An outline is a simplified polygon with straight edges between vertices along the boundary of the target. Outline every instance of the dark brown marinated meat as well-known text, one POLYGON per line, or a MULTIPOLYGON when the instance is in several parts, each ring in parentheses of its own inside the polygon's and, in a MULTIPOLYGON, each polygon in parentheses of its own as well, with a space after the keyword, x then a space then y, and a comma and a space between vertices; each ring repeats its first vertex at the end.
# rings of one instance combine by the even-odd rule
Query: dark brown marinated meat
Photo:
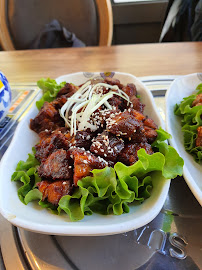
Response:
POLYGON ((153 154, 153 151, 150 144, 143 142, 145 143, 141 142, 143 143, 131 143, 127 144, 119 155, 117 160, 129 166, 130 165, 134 164, 137 160, 138 161, 137 151, 143 148, 146 150, 147 154, 153 154))
POLYGON ((102 130, 106 128, 106 120, 112 116, 110 115, 115 115, 117 113, 121 112, 118 108, 114 109, 110 110, 111 109, 102 109, 95 111, 92 115, 92 117, 90 121, 92 121, 91 123, 102 129, 98 131, 101 132, 102 132, 102 130))
POLYGON ((51 102, 50 105, 51 103, 54 107, 55 108, 58 110, 65 104, 67 100, 66 96, 62 96, 58 98, 51 102))
POLYGON ((113 107, 118 108, 116 109, 122 110, 127 107, 126 105, 127 103, 124 99, 118 96, 114 95, 113 97, 108 100, 109 104, 113 107))
MULTIPOLYGON (((50 103, 46 102, 35 119, 31 120, 30 127, 39 134, 41 139, 39 144, 35 146, 36 150, 36 158, 42 163, 38 168, 38 175, 44 180, 36 185, 43 194, 43 200, 47 199, 51 204, 57 205, 61 197, 72 192, 73 186, 77 186, 77 182, 84 177, 91 175, 92 169, 101 169, 107 166, 113 166, 118 160, 127 165, 133 165, 138 159, 137 153, 139 149, 144 148, 148 154, 153 154, 152 148, 150 144, 156 139, 157 135, 156 129, 157 127, 153 120, 143 115, 144 106, 136 96, 137 92, 134 84, 122 85, 119 80, 112 78, 107 78, 101 81, 111 85, 116 85, 121 89, 129 96, 132 103, 128 104, 123 98, 114 95, 108 102, 114 109, 105 109, 104 105, 97 109, 89 120, 90 124, 96 125, 97 129, 94 133, 89 130, 77 131, 76 136, 71 136, 64 124, 64 122, 60 116, 58 111, 63 105, 69 97, 77 91, 79 87, 73 85, 68 83, 58 92, 57 99, 50 103)), ((101 87, 97 92, 107 93, 110 89, 101 87)), ((201 130, 199 130, 196 143, 201 142, 201 130)))
POLYGON ((41 131, 50 130, 54 130, 58 128, 59 127, 64 126, 64 122, 60 115, 58 111, 51 103, 45 102, 43 106, 36 117, 35 118, 30 120, 30 128, 36 132, 36 133, 40 133, 41 131))
POLYGON ((100 134, 94 139, 92 144, 90 148, 90 151, 106 159, 107 160, 115 161, 118 155, 122 150, 124 147, 124 143, 123 139, 121 139, 112 135, 105 131, 100 134))
POLYGON ((35 155, 36 159, 41 162, 45 160, 55 149, 54 145, 51 142, 51 137, 47 137, 49 138, 43 138, 40 142, 39 144, 35 145, 36 152, 35 155))
POLYGON ((74 144, 75 146, 80 148, 84 147, 86 149, 84 150, 89 150, 92 143, 91 140, 93 139, 94 133, 90 132, 90 130, 88 129, 84 131, 77 131, 75 138, 74 144))
MULTIPOLYGON (((39 161, 43 162, 51 153, 57 149, 61 149, 68 150, 69 148, 70 138, 68 138, 68 134, 63 134, 59 131, 56 131, 52 133, 48 138, 44 137, 40 140, 40 143, 35 146, 36 152, 35 156, 39 161)), ((48 131, 47 133, 49 133, 48 131)))
POLYGON ((107 126, 106 128, 109 132, 121 137, 126 138, 132 139, 137 137, 137 134, 141 135, 143 127, 143 126, 142 122, 139 121, 132 115, 127 111, 123 112, 115 114, 115 116, 107 119, 107 126))
POLYGON ((66 134, 70 131, 65 127, 60 127, 53 131, 49 130, 43 131, 38 134, 40 138, 40 140, 45 139, 49 137, 55 135, 53 134, 59 133, 57 132, 64 134, 66 134))
POLYGON ((144 126, 144 135, 146 138, 148 142, 149 144, 150 142, 150 144, 154 142, 157 137, 158 134, 157 133, 154 129, 150 128, 151 127, 144 126))
POLYGON ((73 177, 74 185, 77 186, 77 182, 84 177, 88 176, 93 169, 101 169, 107 166, 108 164, 105 160, 92 154, 88 151, 88 152, 84 150, 77 148, 75 148, 72 152, 72 156, 74 160, 74 175, 73 177))
POLYGON ((133 105, 133 109, 134 109, 142 113, 143 113, 145 105, 140 102, 140 99, 135 96, 132 96, 130 99, 133 105))
POLYGON ((54 205, 58 205, 59 201, 63 196, 71 194, 73 189, 72 182, 71 180, 65 181, 61 180, 61 181, 52 182, 46 181, 42 181, 36 184, 39 190, 42 194, 42 199, 43 201, 46 199, 48 199, 46 200, 54 205))
POLYGON ((202 148, 202 126, 201 126, 197 128, 197 132, 198 132, 196 140, 196 147, 197 147, 201 146, 202 148))
POLYGON ((157 129, 158 127, 155 123, 151 118, 147 118, 143 121, 144 125, 145 126, 149 127, 153 129, 157 129))
POLYGON ((118 79, 108 77, 106 78, 105 78, 104 82, 110 85, 117 85, 121 90, 123 87, 123 86, 118 79))
POLYGON ((137 95, 137 93, 136 86, 132 83, 130 83, 128 84, 121 89, 130 97, 130 98, 137 95))
POLYGON ((197 106, 202 105, 202 93, 198 95, 197 95, 195 100, 193 101, 192 106, 193 108, 193 106, 197 106))
POLYGON ((110 167, 114 167, 114 166, 116 162, 117 161, 107 160, 108 164, 107 166, 110 167))
POLYGON ((144 121, 146 118, 142 113, 136 110, 132 109, 130 109, 130 114, 134 116, 138 121, 144 121))
POLYGON ((38 173, 40 177, 48 179, 53 181, 54 180, 62 180, 70 179, 72 176, 73 171, 72 170, 72 161, 71 161, 69 153, 65 150, 61 149, 59 150, 58 150, 49 155, 47 159, 43 162, 41 164, 38 168, 38 173))
POLYGON ((57 96, 58 97, 65 95, 66 97, 67 98, 73 95, 79 88, 79 87, 70 83, 66 83, 64 87, 62 88, 61 89, 58 93, 57 96))
POLYGON ((44 131, 46 130, 42 131, 38 134, 41 142, 41 140, 49 139, 48 138, 52 135, 52 131, 50 130, 48 130, 44 131))

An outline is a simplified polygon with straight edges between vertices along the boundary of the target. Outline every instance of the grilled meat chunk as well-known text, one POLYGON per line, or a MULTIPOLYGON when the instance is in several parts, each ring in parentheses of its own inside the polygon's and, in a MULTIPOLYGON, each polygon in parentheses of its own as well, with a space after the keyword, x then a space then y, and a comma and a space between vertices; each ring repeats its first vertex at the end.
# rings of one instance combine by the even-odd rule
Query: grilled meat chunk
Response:
POLYGON ((72 161, 70 158, 70 153, 65 150, 61 149, 59 149, 48 156, 48 157, 38 168, 38 173, 41 178, 45 178, 51 180, 64 180, 69 179, 71 178, 73 173, 72 166, 72 161))
POLYGON ((102 132, 102 130, 106 128, 106 123, 107 119, 111 117, 112 115, 116 115, 115 114, 120 112, 120 111, 117 107, 115 110, 115 108, 111 110, 109 109, 101 109, 97 110, 93 113, 91 118, 90 121, 92 121, 93 124, 98 127, 98 130, 96 130, 97 134, 98 132, 102 132))
POLYGON ((197 95, 195 100, 193 101, 192 106, 193 108, 193 106, 197 106, 202 105, 202 93, 197 95))
POLYGON ((54 131, 50 136, 46 138, 44 135, 40 141, 40 143, 35 146, 36 152, 35 156, 39 161, 43 162, 51 153, 57 149, 63 149, 68 150, 69 148, 69 140, 66 135, 63 134, 59 131, 54 131))
POLYGON ((142 143, 129 143, 127 144, 119 155, 117 160, 129 166, 130 165, 134 164, 137 160, 138 161, 137 151, 142 148, 144 148, 146 150, 147 154, 153 154, 153 149, 152 151, 151 145, 145 142, 140 142, 142 143))
POLYGON ((133 109, 134 109, 142 113, 143 113, 145 105, 140 102, 140 99, 135 96, 132 96, 130 99, 133 105, 133 109))
POLYGON ((45 102, 43 106, 36 117, 35 118, 30 120, 30 128, 37 133, 40 133, 41 131, 48 130, 54 130, 58 128, 59 127, 64 126, 64 122, 60 115, 58 111, 51 103, 45 102))
POLYGON ((40 138, 40 140, 45 139, 57 133, 67 134, 68 133, 68 129, 65 127, 61 127, 53 131, 49 130, 47 130, 43 131, 38 134, 40 138))
POLYGON ((130 83, 128 84, 121 89, 130 97, 130 98, 137 95, 137 93, 136 86, 132 83, 130 83))
POLYGON ((77 131, 76 136, 75 134, 75 139, 74 144, 75 146, 80 148, 84 147, 87 150, 91 149, 90 148, 91 142, 92 144, 91 140, 93 139, 94 135, 94 133, 90 132, 90 130, 88 129, 84 131, 77 131))
POLYGON ((67 101, 67 97, 63 95, 64 96, 61 96, 50 103, 55 107, 55 109, 59 110, 66 102, 67 101))
POLYGON ((107 160, 115 161, 118 155, 124 147, 124 141, 112 135, 105 131, 100 134, 94 139, 92 144, 90 148, 90 151, 106 159, 107 160))
POLYGON ((121 136, 125 138, 129 138, 132 139, 137 137, 137 134, 140 134, 140 137, 143 127, 143 126, 142 122, 139 121, 132 115, 127 111, 126 111, 115 115, 113 118, 108 118, 106 122, 107 122, 107 126, 106 128, 109 132, 114 134, 118 136, 121 136))
POLYGON ((112 99, 111 97, 108 101, 110 105, 114 108, 118 108, 116 109, 123 111, 126 106, 127 102, 124 102, 126 101, 122 98, 118 96, 116 96, 114 95, 112 99))
POLYGON ((60 97, 64 95, 67 97, 65 98, 68 98, 74 94, 79 88, 79 87, 70 83, 66 83, 64 87, 58 92, 57 97, 60 97))
POLYGON ((117 85, 121 90, 123 87, 123 86, 118 79, 108 77, 106 78, 105 78, 104 82, 110 85, 117 85))
POLYGON ((150 144, 154 142, 157 137, 158 134, 157 133, 154 129, 150 128, 151 127, 144 126, 144 135, 146 138, 148 142, 149 144, 150 142, 150 144))
POLYGON ((130 114, 134 116, 138 121, 144 121, 146 118, 142 113, 136 110, 132 109, 130 110, 130 114))
POLYGON ((202 126, 199 126, 197 129, 198 135, 197 133, 196 143, 196 147, 197 147, 201 146, 202 148, 202 126))
POLYGON ((59 201, 63 196, 71 194, 73 188, 71 180, 65 181, 61 180, 61 181, 52 182, 46 181, 42 181, 36 184, 39 190, 42 194, 42 199, 43 201, 46 199, 48 199, 46 200, 54 205, 58 205, 59 201))
POLYGON ((149 127, 153 129, 157 129, 158 127, 155 123, 151 118, 145 118, 147 119, 143 120, 144 126, 145 126, 149 127))
POLYGON ((90 153, 89 151, 87 152, 84 150, 77 148, 76 148, 72 151, 72 155, 74 159, 74 175, 73 179, 74 181, 74 185, 77 186, 77 182, 84 177, 88 176, 93 169, 101 169, 107 166, 108 164, 105 160, 90 153))

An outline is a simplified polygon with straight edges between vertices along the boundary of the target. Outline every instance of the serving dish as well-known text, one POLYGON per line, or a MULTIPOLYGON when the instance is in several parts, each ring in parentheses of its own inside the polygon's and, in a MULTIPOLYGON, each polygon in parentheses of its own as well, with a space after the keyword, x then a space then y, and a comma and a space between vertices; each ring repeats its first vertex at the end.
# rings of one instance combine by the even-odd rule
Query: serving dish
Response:
MULTIPOLYGON (((110 215, 106 216, 95 214, 91 216, 87 216, 82 220, 78 222, 70 222, 68 215, 63 215, 57 216, 46 210, 41 208, 34 202, 24 206, 20 201, 17 195, 17 186, 10 181, 12 173, 14 172, 16 165, 19 160, 26 160, 27 156, 31 149, 38 141, 38 137, 34 132, 29 129, 29 120, 37 115, 37 108, 33 106, 19 125, 10 146, 2 159, 0 167, 0 208, 1 214, 13 224, 28 230, 47 234, 64 235, 107 235, 120 233, 132 230, 140 227, 148 223, 158 215, 166 199, 170 184, 170 180, 165 180, 162 176, 156 175, 153 185, 154 186, 150 197, 142 205, 130 205, 130 213, 119 216, 110 215)), ((158 125, 163 127, 163 123, 157 112, 152 95, 140 81, 134 76, 129 74, 116 72, 100 73, 80 73, 65 75, 57 78, 57 82, 67 81, 77 84, 84 83, 87 79, 92 78, 107 76, 118 78, 124 84, 129 83, 134 83, 143 103, 146 104, 145 111, 145 115, 149 115, 158 125)))
POLYGON ((183 171, 183 175, 190 189, 200 204, 202 206, 202 177, 201 179, 202 171, 202 166, 194 161, 193 157, 185 151, 183 137, 183 133, 181 130, 181 117, 174 115, 174 108, 176 103, 180 103, 184 97, 187 97, 196 92, 195 90, 198 84, 202 83, 202 74, 191 74, 186 76, 180 77, 174 80, 167 92, 165 97, 166 101, 166 125, 167 131, 173 136, 170 140, 170 144, 174 147, 183 158, 185 163, 183 171))

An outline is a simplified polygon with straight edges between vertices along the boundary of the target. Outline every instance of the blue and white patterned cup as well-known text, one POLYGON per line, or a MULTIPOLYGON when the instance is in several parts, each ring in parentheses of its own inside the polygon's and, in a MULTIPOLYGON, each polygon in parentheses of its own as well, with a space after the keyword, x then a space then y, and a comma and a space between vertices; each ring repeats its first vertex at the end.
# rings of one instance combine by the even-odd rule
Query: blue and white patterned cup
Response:
POLYGON ((4 74, 0 71, 0 123, 2 120, 6 115, 7 114, 11 104, 11 90, 7 79, 4 74))

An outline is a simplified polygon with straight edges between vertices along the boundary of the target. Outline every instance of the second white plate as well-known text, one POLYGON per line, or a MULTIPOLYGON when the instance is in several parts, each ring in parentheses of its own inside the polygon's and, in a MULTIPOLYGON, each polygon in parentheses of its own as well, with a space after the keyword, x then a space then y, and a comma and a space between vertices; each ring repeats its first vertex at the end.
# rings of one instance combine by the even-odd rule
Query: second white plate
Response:
POLYGON ((170 140, 171 145, 177 150, 180 155, 184 160, 185 164, 184 166, 183 175, 190 189, 200 204, 202 206, 202 166, 194 161, 193 157, 185 151, 184 144, 184 140, 183 133, 181 130, 181 117, 174 115, 174 108, 176 103, 180 103, 184 97, 187 97, 196 92, 195 90, 198 84, 202 83, 202 74, 189 74, 191 75, 184 76, 174 80, 166 94, 166 125, 167 131, 173 136, 170 140))

